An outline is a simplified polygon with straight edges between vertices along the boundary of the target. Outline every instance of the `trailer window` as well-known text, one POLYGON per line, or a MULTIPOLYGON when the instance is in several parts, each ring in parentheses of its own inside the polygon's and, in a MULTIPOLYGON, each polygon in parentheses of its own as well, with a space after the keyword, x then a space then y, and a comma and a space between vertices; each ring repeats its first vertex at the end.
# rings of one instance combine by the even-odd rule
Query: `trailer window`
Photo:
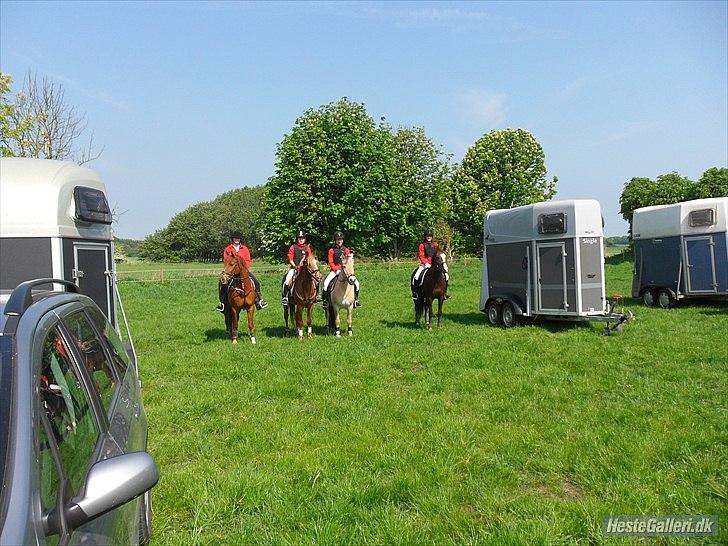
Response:
POLYGON ((538 217, 538 232, 541 234, 551 234, 566 233, 566 215, 563 213, 555 213, 553 214, 543 214, 538 217))
POLYGON ((83 221, 96 223, 111 224, 112 219, 110 210, 104 194, 101 190, 79 186, 74 188, 74 196, 76 208, 76 217, 83 221))
POLYGON ((689 219, 689 223, 690 227, 694 227, 709 226, 715 224, 714 215, 714 209, 701 209, 690 212, 689 219))

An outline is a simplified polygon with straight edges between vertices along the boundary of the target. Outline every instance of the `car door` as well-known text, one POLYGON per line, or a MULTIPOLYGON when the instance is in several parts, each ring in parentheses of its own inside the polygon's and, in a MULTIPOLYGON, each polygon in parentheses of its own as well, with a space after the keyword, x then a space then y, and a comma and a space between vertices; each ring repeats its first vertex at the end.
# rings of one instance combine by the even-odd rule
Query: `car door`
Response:
MULTIPOLYGON (((126 368, 121 366, 115 359, 101 328, 109 324, 96 307, 87 307, 63 317, 63 324, 73 342, 75 351, 88 377, 89 390, 98 401, 99 410, 103 414, 107 429, 109 450, 99 453, 99 460, 120 454, 135 451, 143 451, 145 446, 135 439, 140 433, 133 417, 135 409, 133 395, 124 379, 126 368)), ((137 535, 139 500, 136 499, 86 524, 74 532, 73 541, 84 542, 92 539, 95 543, 125 544, 132 543, 137 535)))

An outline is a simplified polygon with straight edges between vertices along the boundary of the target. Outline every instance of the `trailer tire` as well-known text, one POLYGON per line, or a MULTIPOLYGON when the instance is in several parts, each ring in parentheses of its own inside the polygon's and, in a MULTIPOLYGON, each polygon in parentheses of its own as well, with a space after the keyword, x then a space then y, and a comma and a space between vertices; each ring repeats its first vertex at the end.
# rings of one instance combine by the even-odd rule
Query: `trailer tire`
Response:
POLYGON ((500 325, 501 321, 501 307, 495 300, 491 300, 488 304, 486 308, 486 312, 488 321, 490 325, 496 326, 500 325))
POLYGON ((512 303, 507 301, 502 305, 501 312, 501 321, 502 325, 506 328, 510 328, 516 325, 517 319, 514 307, 512 303))
POLYGON ((657 296, 657 301, 660 307, 664 309, 672 308, 675 304, 675 300, 669 290, 665 289, 659 289, 657 296))
POLYGON ((642 292, 641 297, 643 304, 648 307, 655 306, 657 303, 657 296, 654 290, 650 288, 645 288, 642 292))

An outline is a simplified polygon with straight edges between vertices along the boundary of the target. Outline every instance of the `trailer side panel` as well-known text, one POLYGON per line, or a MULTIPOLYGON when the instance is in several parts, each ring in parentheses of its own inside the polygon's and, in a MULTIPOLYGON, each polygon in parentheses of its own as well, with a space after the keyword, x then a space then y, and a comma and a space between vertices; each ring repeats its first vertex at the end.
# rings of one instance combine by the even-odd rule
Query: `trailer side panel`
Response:
POLYGON ((53 268, 51 246, 51 239, 47 237, 7 237, 0 240, 0 289, 11 290, 22 282, 35 278, 53 278, 53 268))
POLYGON ((522 309, 526 309, 527 272, 528 272, 527 253, 528 243, 523 242, 494 244, 487 246, 486 253, 489 297, 505 297, 512 298, 522 309))
POLYGON ((599 237, 581 237, 579 240, 581 279, 581 312, 604 312, 604 286, 603 271, 602 248, 602 239, 599 237))
POLYGON ((681 256, 681 236, 663 238, 643 239, 635 241, 635 274, 640 276, 639 282, 634 284, 633 297, 638 297, 644 288, 670 288, 677 295, 680 291, 682 261, 681 256))

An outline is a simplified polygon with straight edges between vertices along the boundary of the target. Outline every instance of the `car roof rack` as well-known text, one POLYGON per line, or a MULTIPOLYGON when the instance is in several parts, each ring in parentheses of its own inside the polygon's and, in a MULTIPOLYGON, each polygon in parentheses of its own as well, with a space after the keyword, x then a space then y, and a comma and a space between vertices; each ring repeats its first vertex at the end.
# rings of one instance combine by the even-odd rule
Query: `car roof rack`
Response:
POLYGON ((74 283, 68 280, 48 278, 42 278, 23 282, 16 287, 11 294, 5 307, 4 312, 5 316, 20 316, 33 304, 32 295, 32 289, 38 286, 46 284, 62 284, 66 286, 68 291, 78 293, 78 286, 74 283))

